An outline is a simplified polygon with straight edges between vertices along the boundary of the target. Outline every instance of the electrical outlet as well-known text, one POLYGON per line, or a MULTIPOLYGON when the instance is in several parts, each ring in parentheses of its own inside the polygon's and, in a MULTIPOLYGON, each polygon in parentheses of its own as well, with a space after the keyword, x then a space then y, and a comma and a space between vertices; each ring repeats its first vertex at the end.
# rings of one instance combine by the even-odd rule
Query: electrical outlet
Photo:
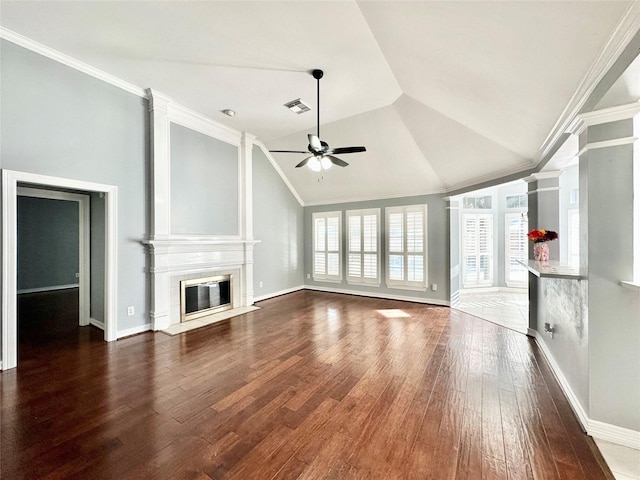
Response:
POLYGON ((75 278, 80 278, 80 273, 75 273, 75 278))
POLYGON ((134 315, 135 311, 135 310, 134 306, 131 306, 127 308, 127 315, 130 316, 134 315))
POLYGON ((307 279, 310 279, 310 275, 309 272, 306 276, 307 279))
POLYGON ((433 283, 431 286, 432 291, 437 291, 437 284, 433 283))
POLYGON ((259 284, 259 288, 263 288, 264 285, 262 280, 261 282, 260 280, 259 284))

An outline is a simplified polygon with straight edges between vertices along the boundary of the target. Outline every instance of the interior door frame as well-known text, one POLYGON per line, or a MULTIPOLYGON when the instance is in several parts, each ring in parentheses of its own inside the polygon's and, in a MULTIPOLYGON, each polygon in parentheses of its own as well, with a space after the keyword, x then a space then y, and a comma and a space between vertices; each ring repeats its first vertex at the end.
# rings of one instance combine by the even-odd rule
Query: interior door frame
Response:
POLYGON ((2 297, 1 301, 2 345, 2 362, 0 369, 5 370, 17 367, 17 207, 18 183, 36 187, 42 186, 81 191, 103 193, 105 197, 105 284, 104 341, 113 341, 117 339, 117 223, 118 188, 114 186, 63 178, 9 170, 2 170, 2 297))
POLYGON ((55 190, 47 190, 35 188, 18 186, 16 195, 25 197, 78 202, 79 228, 78 235, 79 243, 79 249, 78 253, 79 263, 79 275, 78 279, 79 287, 79 326, 86 326, 90 324, 90 199, 89 195, 84 194, 64 192, 55 190))

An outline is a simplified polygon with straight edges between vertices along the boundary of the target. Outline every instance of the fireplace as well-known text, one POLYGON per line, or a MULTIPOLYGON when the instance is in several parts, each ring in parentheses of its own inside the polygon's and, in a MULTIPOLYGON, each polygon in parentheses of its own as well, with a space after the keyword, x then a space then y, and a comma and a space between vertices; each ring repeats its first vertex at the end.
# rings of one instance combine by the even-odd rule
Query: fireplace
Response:
POLYGON ((215 313, 233 308, 233 276, 229 274, 180 281, 180 321, 184 322, 215 313))

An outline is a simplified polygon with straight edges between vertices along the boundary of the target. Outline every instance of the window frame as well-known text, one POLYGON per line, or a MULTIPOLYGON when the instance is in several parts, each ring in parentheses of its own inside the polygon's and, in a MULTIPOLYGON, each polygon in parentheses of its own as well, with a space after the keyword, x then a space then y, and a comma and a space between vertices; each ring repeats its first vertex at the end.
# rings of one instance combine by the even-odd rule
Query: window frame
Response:
POLYGON ((342 211, 332 211, 330 212, 314 212, 312 215, 312 234, 313 238, 312 245, 312 277, 314 281, 338 283, 342 281, 342 211), (337 218, 337 250, 329 250, 329 229, 327 228, 327 220, 333 218, 337 218), (324 244, 325 248, 320 250, 317 248, 316 219, 325 219, 324 244), (338 254, 338 275, 328 274, 326 268, 329 263, 328 258, 330 254, 338 254), (325 273, 316 273, 316 254, 324 254, 325 273))
POLYGON ((348 284, 372 286, 380 286, 381 282, 381 262, 380 247, 381 241, 380 208, 349 210, 345 211, 346 226, 346 243, 345 256, 346 260, 345 275, 348 284), (364 216, 375 216, 375 251, 365 251, 364 220, 364 216), (360 248, 358 251, 350 249, 352 245, 351 238, 351 226, 350 222, 352 218, 359 218, 360 248), (376 278, 365 277, 365 255, 371 255, 375 253, 376 278), (360 255, 360 276, 351 276, 350 260, 352 255, 360 255))
POLYGON ((390 207, 385 207, 385 256, 385 281, 387 287, 409 290, 423 291, 427 289, 428 283, 428 209, 426 204, 411 205, 390 207), (421 213, 423 222, 422 241, 422 260, 423 268, 421 281, 407 280, 408 272, 408 260, 410 256, 416 256, 414 252, 407 251, 407 213, 414 213, 416 212, 421 213), (403 251, 391 251, 390 238, 390 216, 397 213, 402 213, 402 235, 403 251), (403 259, 403 280, 390 279, 390 260, 392 255, 402 255, 403 259))

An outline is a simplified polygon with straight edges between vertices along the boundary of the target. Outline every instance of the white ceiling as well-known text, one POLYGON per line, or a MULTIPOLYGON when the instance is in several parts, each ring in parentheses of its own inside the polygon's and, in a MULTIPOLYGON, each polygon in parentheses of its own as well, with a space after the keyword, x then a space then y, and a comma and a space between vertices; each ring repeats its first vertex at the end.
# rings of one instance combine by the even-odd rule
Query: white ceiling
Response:
MULTIPOLYGON (((154 88, 188 107, 225 125, 257 135, 270 149, 306 149, 306 134, 316 132, 316 82, 308 72, 316 67, 326 71, 321 83, 321 138, 333 146, 365 145, 368 152, 339 156, 350 163, 349 168, 331 168, 320 182, 311 170, 294 168, 304 155, 274 153, 274 157, 305 204, 445 192, 531 168, 541 159, 543 145, 575 98, 583 82, 612 40, 639 27, 637 1, 514 1, 494 2, 472 1, 361 1, 154 2, 120 1, 0 1, 0 25, 143 88, 154 88), (300 97, 314 109, 303 115, 292 114, 282 104, 300 97), (230 119, 219 112, 228 107, 238 113, 230 119)), ((613 103, 638 99, 638 83, 619 81, 603 101, 613 103)))

